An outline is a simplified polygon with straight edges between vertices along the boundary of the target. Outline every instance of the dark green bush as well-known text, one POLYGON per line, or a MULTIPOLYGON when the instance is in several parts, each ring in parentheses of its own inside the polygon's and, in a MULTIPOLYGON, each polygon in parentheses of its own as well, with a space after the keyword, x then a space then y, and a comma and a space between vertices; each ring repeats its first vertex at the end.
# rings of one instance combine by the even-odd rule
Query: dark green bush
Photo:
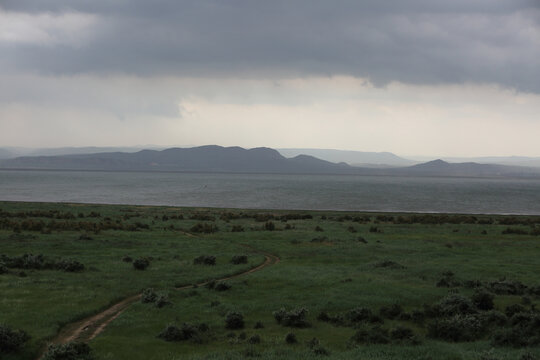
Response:
POLYGON ((281 309, 273 312, 273 315, 277 322, 283 326, 302 328, 309 327, 312 325, 306 321, 307 309, 303 308, 297 308, 287 312, 285 308, 281 308, 281 309))
POLYGON ((220 282, 215 285, 214 290, 219 291, 225 291, 229 290, 232 286, 226 282, 220 282))
POLYGON ((405 269, 405 266, 391 260, 384 260, 375 264, 374 266, 378 268, 382 268, 399 269, 405 269))
POLYGON ((375 326, 371 328, 362 328, 357 331, 350 339, 353 344, 386 344, 390 343, 390 337, 388 331, 384 329, 379 326, 375 326))
POLYGON ((159 294, 156 299, 155 301, 155 305, 157 308, 161 308, 165 306, 170 305, 172 304, 169 299, 169 297, 165 294, 159 294))
POLYGON ((245 255, 236 255, 231 259, 231 263, 236 265, 241 264, 247 264, 248 262, 248 257, 245 255))
POLYGON ((214 224, 198 223, 190 228, 190 231, 194 233, 214 233, 219 231, 219 228, 215 225, 214 224))
POLYGON ((394 304, 388 307, 384 306, 380 308, 379 312, 380 316, 386 318, 391 319, 395 319, 401 315, 403 311, 402 307, 398 304, 394 304))
POLYGON ((523 305, 519 304, 512 304, 514 305, 510 305, 505 308, 505 315, 509 318, 513 317, 515 314, 522 313, 526 312, 526 308, 523 305))
POLYGON ((174 342, 188 340, 195 338, 198 334, 199 329, 195 326, 188 323, 183 323, 180 328, 175 325, 169 324, 157 337, 169 342, 174 342))
POLYGON ((264 229, 268 231, 272 231, 275 230, 275 224, 271 221, 267 221, 264 226, 264 229))
POLYGON ((475 315, 466 315, 458 314, 451 317, 438 319, 428 326, 428 337, 454 342, 469 341, 474 341, 480 339, 484 334, 484 326, 480 318, 475 315))
POLYGON ((523 295, 527 288, 527 286, 522 283, 518 281, 512 281, 504 279, 503 280, 493 281, 487 284, 489 290, 499 295, 523 295))
POLYGON ((367 308, 359 307, 357 307, 347 312, 345 316, 348 321, 352 323, 356 323, 361 322, 368 321, 371 317, 373 315, 371 310, 367 308))
POLYGON ((445 316, 449 316, 471 314, 476 313, 476 309, 472 301, 468 298, 459 294, 450 294, 444 298, 439 301, 433 308, 434 311, 440 315, 445 316))
POLYGON ((91 349, 87 344, 83 343, 66 343, 68 344, 49 345, 48 349, 42 359, 45 360, 89 360, 94 359, 91 349))
POLYGON ((288 344, 296 344, 298 342, 297 339, 296 335, 293 333, 288 333, 285 337, 285 342, 288 344))
POLYGON ((148 288, 144 290, 143 291, 141 295, 141 302, 144 303, 153 303, 157 300, 158 296, 156 292, 152 288, 148 288))
POLYGON ((194 259, 193 263, 197 265, 200 264, 205 265, 209 265, 211 266, 216 265, 216 257, 212 255, 202 255, 194 259))
POLYGON ((231 231, 232 232, 244 232, 244 230, 243 226, 239 225, 233 225, 231 231))
POLYGON ((257 321, 254 326, 254 329, 260 329, 264 328, 264 324, 260 321, 257 321))
POLYGON ((225 328, 232 330, 245 328, 244 327, 244 318, 242 314, 238 312, 230 312, 226 315, 225 324, 225 328))
POLYGON ((57 269, 60 270, 67 272, 80 272, 84 270, 85 266, 81 263, 77 261, 69 259, 65 260, 62 260, 56 264, 57 269))
POLYGON ((493 303, 494 298, 493 294, 487 291, 482 289, 483 290, 478 290, 472 295, 471 299, 474 305, 480 310, 490 310, 494 308, 494 301, 493 303))
POLYGON ((259 335, 253 335, 247 339, 247 342, 250 344, 259 344, 261 341, 261 339, 259 335))
POLYGON ((25 342, 27 342, 30 338, 28 334, 22 330, 13 330, 9 327, 5 325, 0 325, 0 354, 14 352, 19 350, 25 342))
POLYGON ((420 342, 418 338, 414 333, 412 329, 401 326, 399 326, 390 331, 390 338, 395 342, 401 343, 405 343, 415 345, 419 344, 420 342))
POLYGON ((137 259, 132 263, 135 270, 140 270, 140 271, 144 270, 150 265, 150 261, 146 258, 141 258, 137 259))

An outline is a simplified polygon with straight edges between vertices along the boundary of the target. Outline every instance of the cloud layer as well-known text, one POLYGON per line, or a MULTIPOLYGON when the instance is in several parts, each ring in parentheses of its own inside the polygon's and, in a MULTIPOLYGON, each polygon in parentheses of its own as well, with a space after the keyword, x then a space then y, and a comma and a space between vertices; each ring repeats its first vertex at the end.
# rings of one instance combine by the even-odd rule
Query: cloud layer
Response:
POLYGON ((0 12, 0 69, 4 72, 29 72, 60 75, 87 74, 122 74, 140 76, 195 76, 288 77, 345 75, 368 79, 379 86, 393 81, 415 84, 493 83, 527 92, 540 92, 540 3, 536 0, 456 0, 452 1, 404 0, 393 2, 340 0, 334 1, 319 0, 231 1, 209 0, 113 1, 3 0, 0 12))

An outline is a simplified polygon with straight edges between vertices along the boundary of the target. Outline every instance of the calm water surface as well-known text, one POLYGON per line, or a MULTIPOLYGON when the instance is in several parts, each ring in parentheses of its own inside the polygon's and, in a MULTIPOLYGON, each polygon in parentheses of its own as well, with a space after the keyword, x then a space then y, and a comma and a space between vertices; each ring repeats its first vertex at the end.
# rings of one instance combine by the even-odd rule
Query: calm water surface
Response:
POLYGON ((122 172, 40 171, 0 171, 0 200, 155 205, 278 209, 308 209, 435 212, 518 214, 540 214, 540 180, 506 179, 433 178, 325 175, 270 175, 248 174, 217 174, 122 172))

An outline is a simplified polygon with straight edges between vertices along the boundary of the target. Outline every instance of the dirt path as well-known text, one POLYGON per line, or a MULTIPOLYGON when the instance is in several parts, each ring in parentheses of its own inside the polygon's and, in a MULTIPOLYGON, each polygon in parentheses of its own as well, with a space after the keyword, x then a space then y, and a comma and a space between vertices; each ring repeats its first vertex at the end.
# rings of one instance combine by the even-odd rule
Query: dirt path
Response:
MULTIPOLYGON (((90 317, 64 326, 53 340, 50 342, 54 344, 61 344, 74 341, 83 342, 87 342, 91 340, 101 333, 104 329, 133 303, 140 299, 141 294, 137 294, 124 299, 102 311, 90 317)), ((220 281, 232 279, 252 273, 261 270, 266 267, 279 263, 280 259, 276 256, 256 249, 248 245, 242 245, 256 253, 265 255, 265 261, 261 264, 244 272, 215 280, 220 281)), ((176 288, 174 289, 178 290, 193 288, 194 284, 176 288)), ((203 286, 209 282, 207 281, 196 284, 196 286, 203 286)), ((43 352, 38 358, 38 360, 44 356, 43 352)))

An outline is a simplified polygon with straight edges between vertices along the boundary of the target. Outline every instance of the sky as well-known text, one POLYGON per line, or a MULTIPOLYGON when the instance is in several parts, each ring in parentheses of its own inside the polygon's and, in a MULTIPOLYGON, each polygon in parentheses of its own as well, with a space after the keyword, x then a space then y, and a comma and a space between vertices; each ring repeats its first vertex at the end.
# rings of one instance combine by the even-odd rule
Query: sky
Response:
POLYGON ((49 147, 78 146, 191 146, 213 144, 227 146, 289 148, 324 148, 368 151, 389 151, 401 155, 448 156, 540 156, 540 0, 401 0, 397 1, 321 0, 156 0, 0 0, 0 146, 49 147))

